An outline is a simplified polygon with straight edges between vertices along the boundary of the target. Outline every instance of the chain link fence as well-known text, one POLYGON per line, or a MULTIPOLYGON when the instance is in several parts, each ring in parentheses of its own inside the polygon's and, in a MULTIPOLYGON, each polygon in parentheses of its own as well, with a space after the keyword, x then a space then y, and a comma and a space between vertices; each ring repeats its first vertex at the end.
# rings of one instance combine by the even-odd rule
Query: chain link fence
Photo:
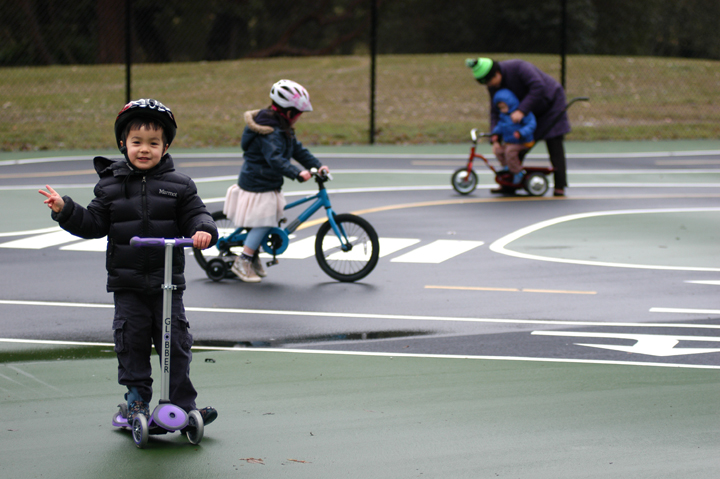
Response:
POLYGON ((114 116, 128 98, 154 97, 174 109, 179 125, 176 147, 238 147, 243 125, 242 112, 268 106, 270 85, 282 77, 298 81, 310 91, 315 109, 298 123, 298 131, 306 144, 368 143, 371 111, 371 52, 374 39, 378 55, 375 65, 374 138, 377 143, 465 142, 469 128, 487 128, 489 101, 486 91, 474 81, 463 60, 469 56, 488 56, 497 60, 516 58, 527 59, 558 79, 564 78, 568 97, 589 96, 590 103, 579 103, 569 111, 573 130, 569 140, 699 139, 720 137, 720 3, 715 0, 557 0, 538 4, 518 0, 438 2, 434 0, 321 0, 302 2, 283 0, 0 0, 0 151, 112 148, 114 116), (376 39, 371 38, 373 4, 377 9, 376 39))

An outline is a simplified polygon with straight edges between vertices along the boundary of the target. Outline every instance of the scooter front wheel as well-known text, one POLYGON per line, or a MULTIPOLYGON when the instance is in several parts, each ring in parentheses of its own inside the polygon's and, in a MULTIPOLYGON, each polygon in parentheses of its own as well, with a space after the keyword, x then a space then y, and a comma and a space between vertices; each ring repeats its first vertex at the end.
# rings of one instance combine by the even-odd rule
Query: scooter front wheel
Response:
POLYGON ((137 447, 141 449, 145 447, 148 441, 149 435, 148 424, 146 416, 142 414, 138 414, 135 418, 132 423, 132 431, 133 439, 137 447))
POLYGON ((472 169, 468 171, 468 168, 460 168, 453 173, 451 182, 455 191, 463 195, 467 195, 475 190, 477 186, 478 180, 476 173, 472 169))

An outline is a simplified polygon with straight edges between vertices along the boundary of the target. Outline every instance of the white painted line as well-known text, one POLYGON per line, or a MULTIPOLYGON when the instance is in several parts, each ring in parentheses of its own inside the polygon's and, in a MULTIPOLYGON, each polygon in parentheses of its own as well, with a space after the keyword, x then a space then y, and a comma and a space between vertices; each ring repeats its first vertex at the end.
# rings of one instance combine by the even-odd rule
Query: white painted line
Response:
MULTIPOLYGON (((286 251, 281 254, 278 258, 285 259, 306 259, 315 255, 315 236, 311 236, 300 240, 290 242, 286 251)), ((266 253, 262 253, 261 256, 271 258, 272 256, 266 253)))
POLYGON ((28 238, 16 240, 0 244, 0 248, 36 249, 41 249, 80 240, 81 239, 63 230, 61 230, 28 238))
POLYGON ((518 252, 505 248, 512 242, 532 233, 547 227, 574 220, 600 216, 643 214, 687 212, 711 212, 720 211, 716 206, 708 208, 677 208, 642 210, 627 210, 605 211, 568 215, 537 223, 520 229, 493 242, 489 247, 490 251, 519 258, 560 263, 610 267, 661 270, 692 271, 720 271, 720 268, 690 267, 634 264, 579 260, 536 255, 518 252))
POLYGON ((392 259, 391 262, 412 263, 423 263, 438 264, 471 250, 484 244, 482 241, 446 240, 437 240, 429 244, 423 246, 398 257, 392 259))
POLYGON ((94 252, 106 252, 108 243, 106 237, 102 238, 87 240, 72 244, 64 246, 59 249, 63 250, 75 251, 94 252))
MULTIPOLYGON (((270 316, 328 317, 333 318, 372 319, 455 322, 514 324, 570 326, 595 326, 618 327, 653 328, 715 329, 720 331, 720 324, 655 323, 608 322, 596 321, 556 320, 538 320, 516 319, 429 316, 357 313, 307 311, 273 310, 227 308, 186 307, 186 311, 206 313, 270 316)), ((26 300, 0 300, 0 305, 20 305, 44 307, 114 308, 113 304, 32 301, 26 300)))
POLYGON ((538 331, 532 331, 532 335, 567 337, 601 338, 610 339, 627 339, 637 341, 634 345, 629 346, 623 345, 611 345, 574 343, 581 346, 606 349, 630 353, 664 357, 719 352, 720 348, 673 348, 681 341, 720 342, 720 337, 640 334, 606 333, 580 332, 538 331))
MULTIPOLYGON (((720 366, 667 363, 598 360, 520 357, 516 356, 476 356, 466 355, 390 353, 301 349, 244 348, 224 347, 213 347, 193 346, 192 349, 198 351, 230 351, 240 353, 273 353, 296 354, 312 354, 334 356, 355 356, 397 358, 446 359, 481 360, 539 362, 574 364, 593 364, 650 367, 689 369, 707 369, 711 370, 720 369, 720 366)), ((94 346, 113 347, 113 343, 83 343, 71 341, 25 340, 0 338, 0 342, 24 343, 31 344, 94 346)))
POLYGON ((379 238, 380 244, 380 257, 384 257, 411 246, 420 242, 420 239, 396 238, 379 238))
POLYGON ((0 233, 0 237, 20 236, 25 235, 31 235, 47 233, 61 231, 61 228, 56 226, 56 227, 45 228, 39 229, 22 231, 12 232, 0 233))
POLYGON ((687 283, 697 284, 712 285, 720 286, 720 280, 709 280, 701 281, 703 280, 700 280, 696 281, 684 281, 687 283))
POLYGON ((664 313, 674 313, 697 314, 705 315, 710 314, 720 314, 720 309, 698 309, 676 308, 667 308, 653 307, 655 308, 650 308, 649 312, 664 313))

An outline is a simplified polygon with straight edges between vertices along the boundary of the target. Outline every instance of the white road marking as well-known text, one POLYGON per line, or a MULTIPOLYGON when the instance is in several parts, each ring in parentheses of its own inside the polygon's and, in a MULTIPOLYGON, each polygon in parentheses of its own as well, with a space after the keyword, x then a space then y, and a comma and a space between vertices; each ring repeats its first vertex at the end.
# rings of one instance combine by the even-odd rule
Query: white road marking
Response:
MULTIPOLYGON (((74 242, 73 244, 62 246, 60 250, 92 252, 105 252, 107 248, 107 239, 103 238, 88 240, 83 240, 60 229, 54 229, 50 232, 0 244, 1 248, 40 249, 47 248, 67 243, 74 242)), ((421 251, 413 255, 412 252, 392 261, 436 264, 463 253, 483 244, 479 241, 439 240, 421 248, 421 251)), ((291 241, 287 249, 279 258, 285 259, 306 259, 315 256, 315 236, 311 236, 298 240, 291 241)), ((403 238, 379 238, 380 246, 380 258, 390 255, 419 243, 421 239, 403 238)), ((358 247, 357 254, 351 255, 340 253, 330 259, 348 260, 360 259, 357 255, 362 250, 358 247)), ((204 252, 207 257, 213 257, 218 255, 217 249, 213 247, 204 252)), ((260 253, 265 258, 271 258, 268 253, 260 253)), ((192 250, 188 248, 188 254, 192 254, 192 250)), ((291 240, 295 235, 290 235, 291 240)))
POLYGON ((695 271, 720 271, 720 268, 691 267, 675 266, 650 265, 579 260, 536 255, 518 252, 505 248, 512 242, 541 229, 561 223, 590 217, 620 215, 686 212, 720 211, 716 206, 708 208, 678 208, 643 210, 627 210, 605 211, 576 214, 559 217, 537 223, 520 229, 493 242, 489 247, 490 251, 510 256, 526 259, 571 264, 627 268, 662 270, 695 271))
POLYGON ((107 237, 95 239, 86 240, 61 247, 61 250, 77 251, 94 252, 105 252, 107 249, 107 237))
POLYGON ((479 241, 447 240, 437 240, 429 244, 420 247, 398 257, 392 259, 391 262, 412 263, 429 263, 438 264, 482 245, 485 242, 479 241))
MULTIPOLYGON (((272 353, 295 354, 311 354, 335 356, 353 356, 376 357, 401 358, 445 359, 482 360, 559 363, 574 364, 591 364, 614 365, 687 369, 706 369, 713 370, 720 369, 720 366, 688 364, 601 360, 520 357, 516 356, 504 356, 429 354, 418 354, 371 352, 321 350, 303 349, 246 348, 224 347, 213 347, 193 346, 192 349, 196 351, 230 351, 240 353, 272 353)), ((70 341, 27 340, 0 338, 0 342, 5 342, 35 344, 87 346, 113 347, 113 343, 85 343, 70 341)))
POLYGON ((664 313, 675 313, 698 314, 704 315, 711 314, 720 314, 720 309, 699 309, 677 308, 668 308, 654 307, 650 308, 649 312, 664 313))
POLYGON ((687 283, 698 284, 711 285, 715 285, 720 286, 720 280, 704 280, 706 281, 699 280, 695 281, 691 280, 685 281, 687 283))
MULTIPOLYGON (((537 325, 574 326, 633 327, 638 328, 672 328, 720 330, 720 324, 655 323, 610 322, 567 320, 536 320, 520 319, 429 316, 383 314, 308 311, 270 310, 229 308, 214 308, 185 306, 186 311, 208 313, 248 315, 318 317, 366 319, 377 319, 423 321, 458 322, 537 325)), ((0 300, 0 305, 19 305, 45 307, 109 308, 114 308, 113 304, 21 300, 0 300)))
POLYGON ((55 246, 79 240, 79 238, 63 230, 61 230, 30 237, 7 242, 0 244, 0 248, 36 249, 41 249, 53 246, 55 246))
POLYGON ((626 339, 635 340, 635 344, 630 346, 581 343, 575 343, 576 345, 597 348, 662 357, 720 352, 720 348, 681 348, 677 349, 673 348, 681 341, 720 342, 720 337, 694 336, 662 335, 634 334, 610 333, 576 332, 542 331, 533 331, 532 335, 567 337, 608 338, 626 339))

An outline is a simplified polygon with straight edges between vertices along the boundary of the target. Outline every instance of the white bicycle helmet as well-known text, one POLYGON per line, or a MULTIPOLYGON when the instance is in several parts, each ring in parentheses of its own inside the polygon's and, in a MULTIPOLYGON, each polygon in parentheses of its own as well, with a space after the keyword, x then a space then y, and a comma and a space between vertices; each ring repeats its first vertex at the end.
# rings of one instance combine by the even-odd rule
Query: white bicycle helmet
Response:
POLYGON ((293 81, 284 79, 275 83, 271 88, 270 97, 277 105, 283 108, 295 108, 301 112, 312 111, 309 94, 306 89, 299 84, 293 81))

